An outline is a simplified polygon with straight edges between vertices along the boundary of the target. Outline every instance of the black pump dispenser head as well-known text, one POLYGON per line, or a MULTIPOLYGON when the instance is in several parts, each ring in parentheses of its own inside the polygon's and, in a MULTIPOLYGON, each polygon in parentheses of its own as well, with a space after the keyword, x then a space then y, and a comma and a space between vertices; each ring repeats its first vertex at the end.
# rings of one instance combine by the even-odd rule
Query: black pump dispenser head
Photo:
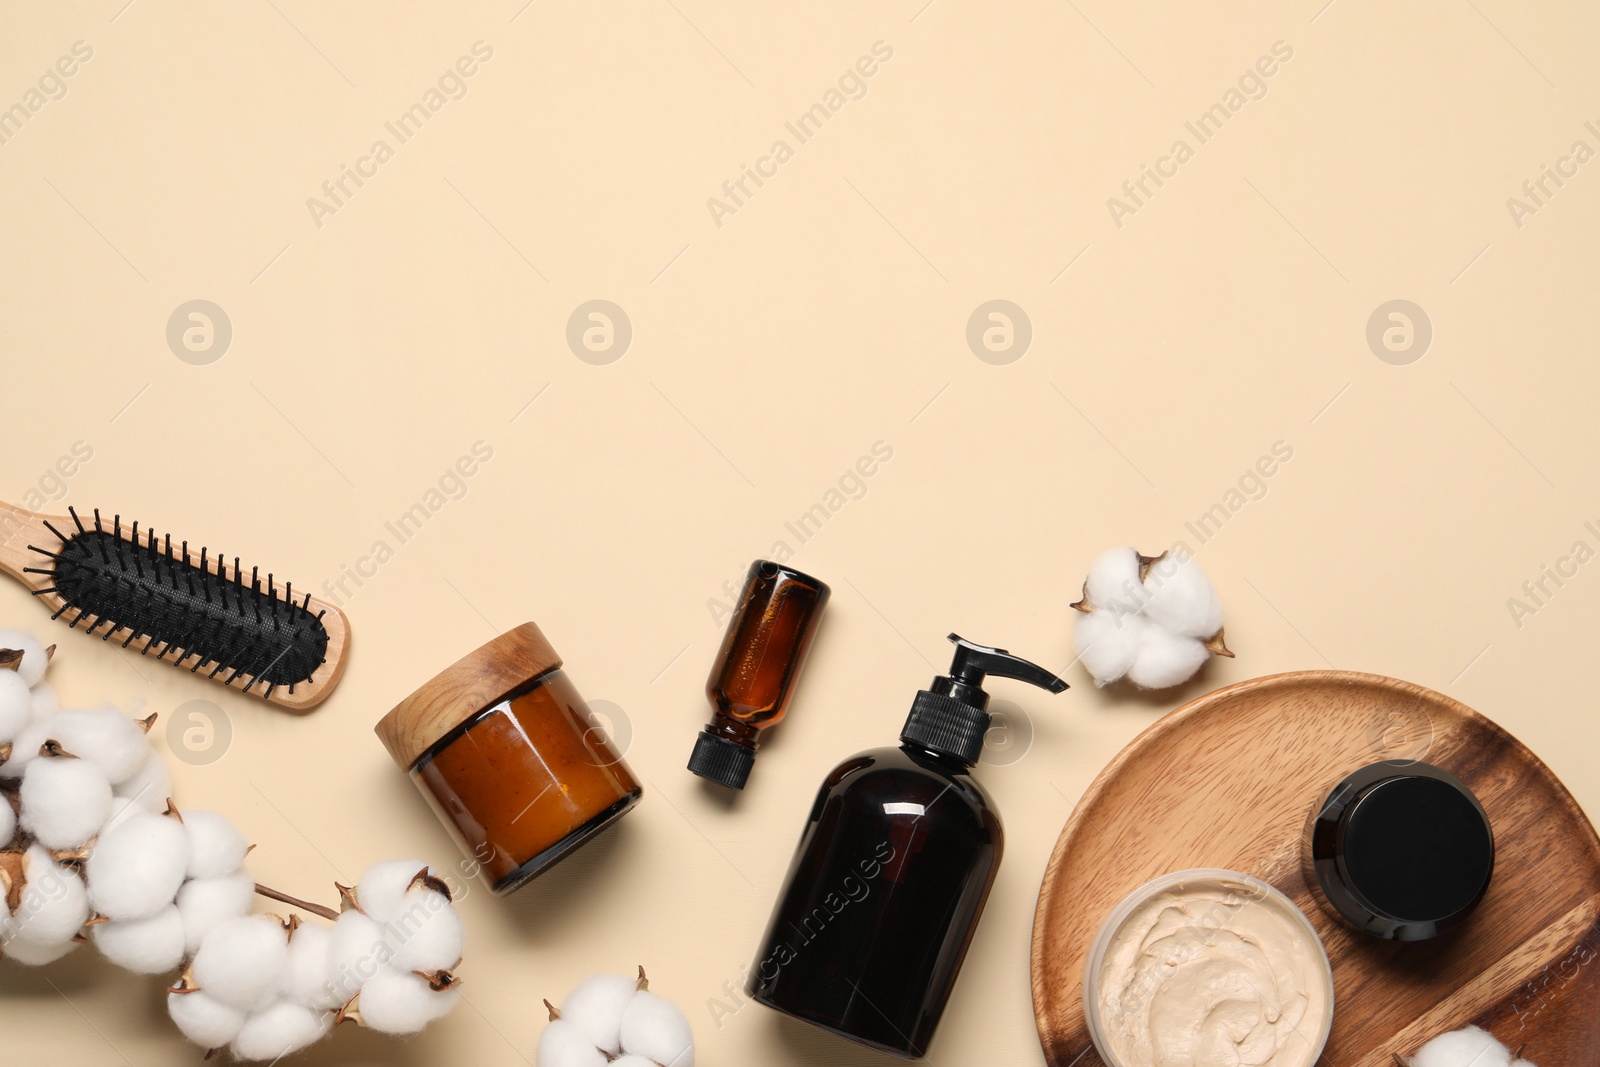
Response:
POLYGON ((956 646, 949 675, 936 677, 928 690, 919 690, 899 739, 971 766, 977 763, 991 719, 986 710, 989 696, 982 686, 987 674, 1021 680, 1056 694, 1067 689, 1069 684, 1042 667, 999 648, 977 645, 952 633, 947 636, 956 646))

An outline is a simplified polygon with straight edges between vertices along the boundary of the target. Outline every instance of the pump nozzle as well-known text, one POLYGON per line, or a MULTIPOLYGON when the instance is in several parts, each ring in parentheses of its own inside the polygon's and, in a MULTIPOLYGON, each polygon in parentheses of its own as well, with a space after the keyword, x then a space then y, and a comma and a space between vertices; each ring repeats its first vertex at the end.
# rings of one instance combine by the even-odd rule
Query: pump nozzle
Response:
POLYGON ((986 675, 994 675, 1024 681, 1056 694, 1068 688, 1068 683, 1037 664, 1014 655, 1004 649, 979 645, 951 632, 947 638, 957 646, 948 678, 952 686, 971 687, 980 692, 986 675))
POLYGON ((1037 664, 1013 655, 1004 649, 976 644, 952 633, 947 636, 956 646, 949 675, 936 677, 929 688, 918 693, 900 739, 971 765, 977 761, 990 720, 986 710, 989 698, 982 686, 987 675, 1017 679, 1058 694, 1068 688, 1068 683, 1037 664))

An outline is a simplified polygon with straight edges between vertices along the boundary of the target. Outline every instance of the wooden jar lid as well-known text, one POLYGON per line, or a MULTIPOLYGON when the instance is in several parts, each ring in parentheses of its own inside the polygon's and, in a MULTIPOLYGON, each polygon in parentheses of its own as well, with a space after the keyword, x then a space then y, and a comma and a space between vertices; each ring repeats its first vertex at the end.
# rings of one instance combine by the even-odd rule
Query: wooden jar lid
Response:
POLYGON ((406 771, 447 733, 499 701, 510 692, 548 670, 562 666, 560 658, 536 625, 529 621, 496 638, 449 666, 402 701, 378 722, 374 730, 396 764, 406 771))

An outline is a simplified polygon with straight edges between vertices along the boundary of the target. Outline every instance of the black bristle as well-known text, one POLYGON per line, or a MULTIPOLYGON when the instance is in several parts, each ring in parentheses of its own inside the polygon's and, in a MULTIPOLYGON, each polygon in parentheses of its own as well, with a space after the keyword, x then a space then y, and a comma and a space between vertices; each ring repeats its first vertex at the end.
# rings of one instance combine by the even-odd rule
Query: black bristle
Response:
POLYGON ((252 568, 252 582, 244 583, 239 558, 234 557, 230 576, 225 556, 213 556, 202 546, 198 564, 191 558, 186 540, 175 553, 170 539, 146 528, 142 541, 137 522, 124 534, 117 514, 108 531, 97 509, 92 530, 69 508, 78 532, 70 537, 50 528, 63 543, 59 552, 38 551, 55 562, 52 568, 29 568, 54 579, 53 591, 63 600, 57 619, 71 608, 77 613, 68 625, 108 639, 126 629, 124 648, 144 638, 143 653, 166 659, 171 652, 177 664, 193 659, 192 673, 206 667, 208 676, 268 695, 279 687, 309 682, 325 660, 328 635, 320 614, 310 612, 310 594, 298 605, 285 592, 286 605, 279 607, 277 585, 270 571, 263 591, 258 568, 252 568))
POLYGON ((104 537, 104 531, 101 517, 97 507, 94 512, 96 538, 95 542, 99 549, 103 562, 109 565, 110 560, 104 537))
MULTIPOLYGON (((77 527, 79 534, 87 532, 83 522, 76 512, 75 507, 69 505, 68 510, 70 515, 77 527)), ((67 539, 62 537, 63 542, 67 539)), ((53 526, 51 531, 55 532, 53 526)))

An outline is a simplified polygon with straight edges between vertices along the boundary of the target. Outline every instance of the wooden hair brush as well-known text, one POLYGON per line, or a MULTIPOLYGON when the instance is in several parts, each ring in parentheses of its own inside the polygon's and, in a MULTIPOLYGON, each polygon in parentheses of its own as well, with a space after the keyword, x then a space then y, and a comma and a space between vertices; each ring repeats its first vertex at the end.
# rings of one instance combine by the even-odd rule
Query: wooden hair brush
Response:
POLYGON ((70 626, 120 643, 205 676, 290 709, 305 710, 325 700, 342 675, 349 638, 348 621, 339 609, 307 594, 297 601, 289 583, 279 588, 270 572, 263 583, 257 567, 245 578, 237 556, 230 567, 221 554, 210 556, 204 547, 195 558, 185 541, 174 547, 172 539, 148 530, 143 541, 137 523, 125 529, 116 515, 107 527, 97 508, 88 524, 69 506, 69 517, 44 516, 0 502, 0 569, 24 584, 70 626))

